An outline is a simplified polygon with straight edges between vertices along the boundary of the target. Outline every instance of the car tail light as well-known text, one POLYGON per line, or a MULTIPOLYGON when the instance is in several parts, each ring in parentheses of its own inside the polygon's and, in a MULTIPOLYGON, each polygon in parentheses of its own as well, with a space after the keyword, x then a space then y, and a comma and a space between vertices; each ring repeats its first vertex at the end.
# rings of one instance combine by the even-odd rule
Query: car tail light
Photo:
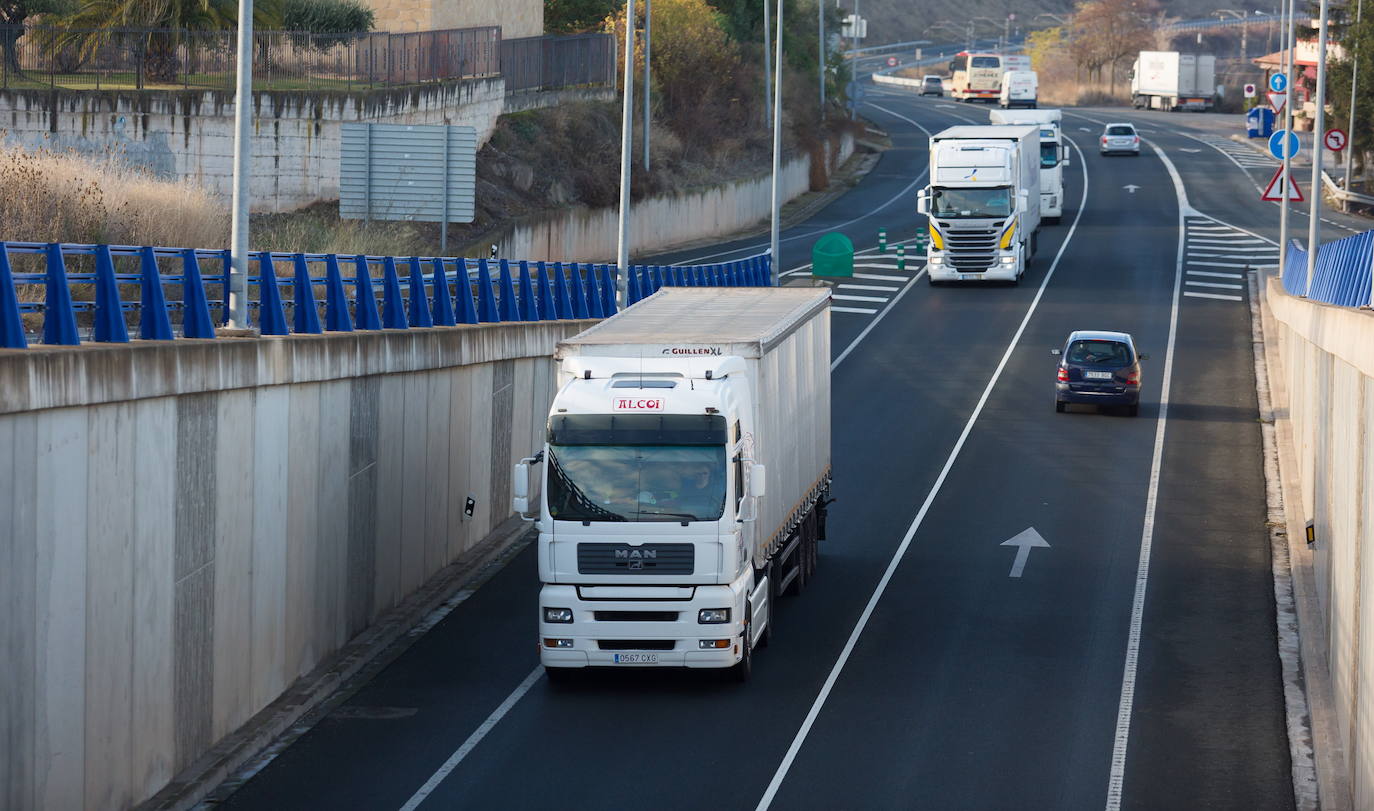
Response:
POLYGON ((1133 143, 1138 144, 1139 144, 1140 140, 1139 136, 1137 135, 1138 136, 1133 136, 1133 143))
POLYGON ((1060 366, 1057 373, 1057 380, 1061 382, 1069 382, 1069 377, 1067 368, 1060 366))
POLYGON ((1126 379, 1126 383, 1133 385, 1139 385, 1139 372, 1132 371, 1127 373, 1126 379))
POLYGON ((1101 137, 1101 141, 1104 145, 1106 144, 1108 140, 1107 135, 1106 137, 1105 135, 1101 137))

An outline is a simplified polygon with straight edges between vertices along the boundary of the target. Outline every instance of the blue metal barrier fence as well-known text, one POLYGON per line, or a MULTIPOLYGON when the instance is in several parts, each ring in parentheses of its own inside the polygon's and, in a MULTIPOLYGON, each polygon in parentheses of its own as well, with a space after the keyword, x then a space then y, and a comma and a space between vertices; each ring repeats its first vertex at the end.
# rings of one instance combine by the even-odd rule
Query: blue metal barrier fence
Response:
MULTIPOLYGON (((617 267, 606 264, 449 258, 253 252, 250 264, 250 321, 264 336, 506 322, 600 318, 616 313, 617 267), (294 273, 278 276, 278 263, 289 263, 294 273)), ((95 342, 128 343, 132 326, 138 339, 214 338, 216 327, 228 322, 229 251, 133 246, 0 242, 0 348, 27 348, 31 326, 44 344, 77 345, 85 334, 95 342), (42 256, 43 272, 14 272, 12 256, 42 256), (93 296, 88 300, 73 295, 73 285, 93 285, 93 296), (20 289, 43 290, 42 301, 27 301, 20 289), (90 270, 68 271, 69 257, 90 266, 90 270), (164 273, 164 263, 175 266, 179 272, 164 273)), ((632 265, 627 280, 630 306, 664 287, 729 287, 770 285, 770 258, 767 253, 721 264, 685 266, 632 265)))
POLYGON ((1351 307, 1374 306, 1374 289, 1371 285, 1371 274, 1374 269, 1374 230, 1320 245, 1311 281, 1311 291, 1307 290, 1307 270, 1308 252, 1294 240, 1287 246, 1282 283, 1286 291, 1295 296, 1307 295, 1310 300, 1351 307))

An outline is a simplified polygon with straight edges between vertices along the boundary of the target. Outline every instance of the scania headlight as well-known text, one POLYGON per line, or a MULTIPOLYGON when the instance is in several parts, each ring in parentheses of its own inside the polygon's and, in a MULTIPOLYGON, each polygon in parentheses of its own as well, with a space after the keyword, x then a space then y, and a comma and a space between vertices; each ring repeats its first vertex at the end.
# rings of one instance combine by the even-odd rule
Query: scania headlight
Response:
POLYGON ((931 256, 928 260, 929 264, 934 265, 939 265, 943 264, 943 257, 939 256, 931 256))
POLYGON ((699 610, 698 621, 702 624, 721 624, 730 622, 731 613, 731 609, 727 608, 709 609, 699 610))
POLYGON ((557 623, 564 624, 573 622, 573 612, 568 608, 561 608, 545 607, 543 610, 544 621, 548 623, 557 623))
POLYGON ((1016 259, 1015 255, 1005 255, 1000 258, 1001 263, 1004 265, 1011 265, 1015 263, 1016 259))

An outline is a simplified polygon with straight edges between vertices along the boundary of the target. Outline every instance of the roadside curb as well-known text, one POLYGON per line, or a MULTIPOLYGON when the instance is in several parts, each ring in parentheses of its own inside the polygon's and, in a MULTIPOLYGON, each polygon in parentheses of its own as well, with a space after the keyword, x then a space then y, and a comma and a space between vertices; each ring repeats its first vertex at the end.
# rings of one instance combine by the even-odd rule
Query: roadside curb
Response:
POLYGON ((324 716, 402 654, 528 545, 534 535, 530 526, 513 515, 484 540, 435 575, 399 605, 384 613, 329 660, 300 679, 238 730, 230 734, 138 808, 147 811, 185 811, 203 802, 218 803, 250 779, 324 716))
POLYGON ((1263 271, 1250 275, 1252 339, 1264 454, 1264 468, 1275 592, 1278 647, 1282 668, 1295 805, 1298 811, 1314 811, 1321 808, 1344 809, 1352 807, 1344 747, 1335 724, 1334 695, 1324 643, 1327 628, 1317 600, 1312 554, 1306 547, 1301 508, 1288 510, 1286 505, 1302 503, 1288 407, 1276 408, 1275 402, 1288 402, 1276 327, 1266 297, 1267 281, 1277 271, 1263 271))

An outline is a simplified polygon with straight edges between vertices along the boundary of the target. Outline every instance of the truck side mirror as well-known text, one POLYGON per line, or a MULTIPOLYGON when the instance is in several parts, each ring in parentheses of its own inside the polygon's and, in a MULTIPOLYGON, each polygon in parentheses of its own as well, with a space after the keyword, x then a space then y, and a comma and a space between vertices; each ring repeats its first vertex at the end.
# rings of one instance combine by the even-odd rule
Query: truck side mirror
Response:
POLYGON ((924 189, 918 192, 917 201, 917 212, 922 215, 929 216, 929 196, 928 191, 924 189))
POLYGON ((1061 154, 1061 161, 1062 165, 1067 166, 1071 165, 1070 152, 1068 145, 1060 145, 1061 154))
POLYGON ((749 482, 750 488, 750 494, 756 498, 764 496, 766 492, 766 467, 761 464, 755 463, 750 466, 750 478, 749 482))
POLYGON ((529 472, 529 467, 527 463, 521 462, 514 465, 512 477, 512 507, 513 511, 523 516, 529 510, 529 500, 528 496, 529 486, 528 478, 529 472))

